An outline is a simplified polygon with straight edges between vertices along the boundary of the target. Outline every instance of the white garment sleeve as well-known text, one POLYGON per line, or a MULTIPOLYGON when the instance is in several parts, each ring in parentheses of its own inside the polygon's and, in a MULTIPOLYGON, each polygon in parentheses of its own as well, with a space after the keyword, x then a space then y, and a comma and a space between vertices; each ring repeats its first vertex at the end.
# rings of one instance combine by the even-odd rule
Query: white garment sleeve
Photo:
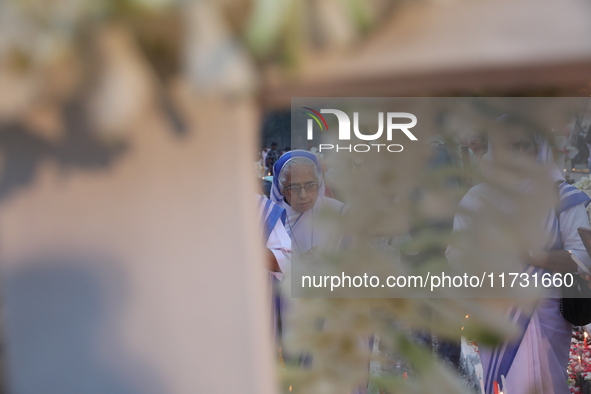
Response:
POLYGON ((590 228, 589 216, 583 204, 579 204, 566 210, 560 214, 559 219, 562 241, 564 250, 571 250, 574 255, 576 255, 591 271, 591 258, 584 245, 577 230, 580 227, 590 228))
POLYGON ((274 254, 281 272, 271 272, 277 279, 282 280, 283 274, 289 270, 291 262, 291 240, 281 220, 278 220, 270 235, 266 244, 266 248, 270 250, 274 254))

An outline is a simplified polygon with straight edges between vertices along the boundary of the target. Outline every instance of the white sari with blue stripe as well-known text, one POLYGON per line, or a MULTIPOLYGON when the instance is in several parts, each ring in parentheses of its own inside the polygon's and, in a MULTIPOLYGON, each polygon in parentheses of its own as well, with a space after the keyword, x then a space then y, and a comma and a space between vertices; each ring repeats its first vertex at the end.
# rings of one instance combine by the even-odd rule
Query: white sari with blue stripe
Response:
MULTIPOLYGON (((557 297, 544 299, 531 315, 516 307, 510 309, 507 313, 508 319, 521 328, 521 334, 518 338, 500 345, 493 349, 482 348, 480 352, 483 366, 486 394, 494 394, 494 381, 501 385, 503 378, 507 386, 503 390, 513 394, 569 394, 566 369, 569 355, 572 327, 560 314, 560 306, 559 289, 554 289, 557 297)), ((581 224, 589 222, 584 208, 590 201, 588 196, 567 183, 562 183, 559 187, 559 202, 556 212, 549 213, 546 223, 548 238, 545 245, 546 250, 564 249, 563 240, 565 235, 561 230, 567 220, 574 217, 581 219, 581 224), (579 217, 582 213, 585 217, 579 217)), ((530 274, 548 272, 540 267, 527 266, 526 272, 530 274)))
POLYGON ((280 219, 285 226, 286 218, 286 213, 285 209, 276 204, 272 201, 264 196, 260 195, 258 197, 258 215, 262 223, 263 233, 263 239, 265 243, 267 242, 271 233, 280 219))
MULTIPOLYGON (((264 196, 258 196, 258 217, 260 218, 262 226, 262 237, 265 245, 267 245, 271 235, 279 222, 284 226, 286 221, 286 210, 264 196)), ((280 342, 281 330, 281 317, 283 309, 283 301, 281 295, 278 276, 282 277, 282 273, 275 273, 271 272, 269 276, 270 284, 270 289, 272 297, 272 331, 277 342, 280 342)))

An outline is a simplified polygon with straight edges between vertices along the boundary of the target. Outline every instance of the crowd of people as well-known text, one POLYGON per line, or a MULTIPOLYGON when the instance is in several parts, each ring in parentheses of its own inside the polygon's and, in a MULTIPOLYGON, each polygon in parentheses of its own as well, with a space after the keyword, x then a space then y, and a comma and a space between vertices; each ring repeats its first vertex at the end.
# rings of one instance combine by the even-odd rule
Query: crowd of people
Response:
POLYGON ((270 150, 267 146, 263 146, 260 156, 259 162, 266 170, 268 175, 272 176, 274 173, 274 165, 277 160, 283 155, 291 150, 290 147, 286 147, 281 153, 277 148, 277 143, 273 142, 270 145, 270 150))
MULTIPOLYGON (((577 227, 591 227, 585 208, 591 201, 588 196, 569 185, 564 176, 565 160, 581 160, 578 148, 574 150, 571 142, 580 142, 580 135, 574 132, 557 136, 554 150, 548 141, 504 115, 497 120, 499 127, 510 131, 493 134, 480 132, 465 133, 452 144, 444 138, 435 137, 430 140, 433 151, 431 165, 482 169, 500 159, 498 149, 535 162, 547 170, 548 182, 553 182, 559 201, 558 208, 541 214, 546 215, 545 248, 523 258, 528 272, 577 272, 577 267, 571 258, 573 254, 591 268, 591 260, 577 232, 577 227)), ((275 288, 285 272, 289 271, 292 257, 313 253, 318 246, 331 242, 334 249, 342 248, 343 244, 313 227, 312 222, 315 213, 325 208, 343 216, 347 211, 347 205, 331 197, 321 159, 314 149, 278 151, 276 143, 271 143, 271 149, 263 148, 260 159, 267 173, 273 177, 267 196, 259 196, 259 213, 264 226, 264 239, 268 254, 268 269, 275 288)), ((560 309, 560 294, 556 293, 543 300, 531 314, 517 308, 511 313, 521 330, 519 337, 492 348, 482 346, 480 350, 484 371, 485 394, 493 394, 502 380, 506 392, 514 394, 527 394, 533 389, 536 394, 568 394, 566 367, 568 362, 572 325, 562 317, 560 309)), ((463 213, 455 216, 452 231, 467 231, 472 223, 465 212, 476 212, 484 208, 486 196, 496 192, 485 182, 473 186, 459 203, 463 213)), ((285 303, 279 292, 273 291, 276 338, 278 342, 283 328, 281 317, 285 303)), ((450 264, 461 257, 451 244, 445 253, 450 264)), ((514 208, 511 202, 498 198, 498 209, 508 211, 514 208)), ((527 189, 531 183, 525 178, 517 181, 515 188, 527 189)), ((456 367, 459 345, 453 344, 448 347, 454 355, 456 367)), ((467 177, 457 181, 464 184, 477 183, 467 177)))

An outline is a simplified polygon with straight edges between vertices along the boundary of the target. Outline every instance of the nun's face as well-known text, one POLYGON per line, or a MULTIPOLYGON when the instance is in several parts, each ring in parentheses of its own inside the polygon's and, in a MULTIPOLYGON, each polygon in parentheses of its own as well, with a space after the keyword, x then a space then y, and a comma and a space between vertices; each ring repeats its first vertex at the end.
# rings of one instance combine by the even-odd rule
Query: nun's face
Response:
POLYGON ((532 135, 520 130, 516 130, 508 136, 506 136, 505 147, 508 151, 514 154, 535 159, 537 155, 537 145, 535 139, 532 135))
POLYGON ((288 203, 294 211, 301 213, 308 211, 313 207, 318 197, 318 191, 319 185, 315 175, 316 170, 313 166, 307 165, 295 165, 286 175, 283 193, 288 203))
POLYGON ((499 157, 503 156, 510 157, 518 157, 536 160, 538 147, 533 134, 528 132, 522 126, 509 124, 510 125, 503 125, 503 129, 500 130, 494 135, 498 145, 496 149, 499 149, 499 157))

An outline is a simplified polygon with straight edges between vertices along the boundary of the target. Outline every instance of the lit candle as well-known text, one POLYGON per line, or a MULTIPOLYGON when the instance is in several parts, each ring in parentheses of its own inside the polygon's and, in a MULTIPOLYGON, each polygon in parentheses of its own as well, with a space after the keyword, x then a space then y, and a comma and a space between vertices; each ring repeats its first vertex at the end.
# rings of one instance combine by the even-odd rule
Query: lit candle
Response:
POLYGON ((584 346, 586 349, 587 343, 587 338, 588 334, 585 330, 584 335, 584 346))

